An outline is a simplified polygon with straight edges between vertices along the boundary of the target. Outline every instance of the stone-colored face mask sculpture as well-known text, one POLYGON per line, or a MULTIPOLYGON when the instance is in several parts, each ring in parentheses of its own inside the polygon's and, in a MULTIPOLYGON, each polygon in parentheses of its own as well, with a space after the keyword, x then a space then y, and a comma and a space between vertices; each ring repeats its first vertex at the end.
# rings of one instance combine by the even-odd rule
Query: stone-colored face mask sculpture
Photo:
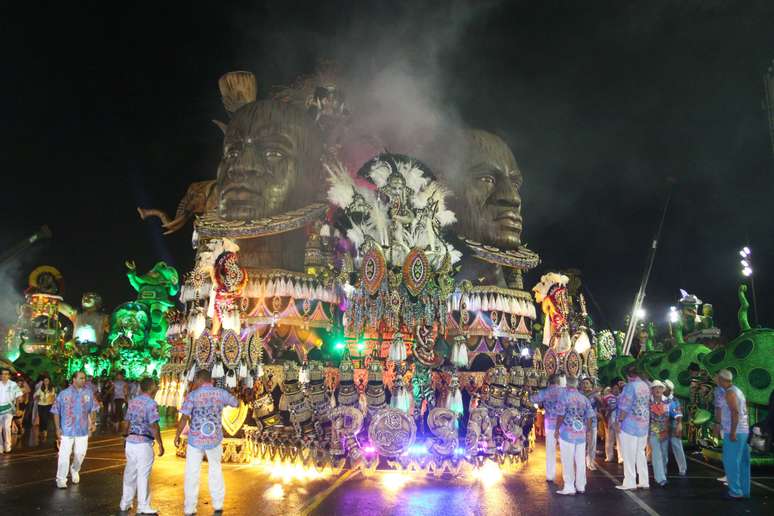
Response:
POLYGON ((280 214, 285 211, 301 207, 311 202, 318 184, 322 146, 318 129, 304 111, 294 106, 273 100, 248 103, 235 112, 225 131, 222 160, 218 168, 217 183, 217 207, 219 216, 228 220, 252 220, 280 214))
POLYGON ((457 215, 459 233, 473 240, 505 250, 518 248, 521 243, 522 224, 520 188, 523 180, 522 174, 513 154, 507 145, 500 137, 482 130, 468 130, 465 134, 467 146, 462 172, 449 178, 455 197, 453 209, 457 215))

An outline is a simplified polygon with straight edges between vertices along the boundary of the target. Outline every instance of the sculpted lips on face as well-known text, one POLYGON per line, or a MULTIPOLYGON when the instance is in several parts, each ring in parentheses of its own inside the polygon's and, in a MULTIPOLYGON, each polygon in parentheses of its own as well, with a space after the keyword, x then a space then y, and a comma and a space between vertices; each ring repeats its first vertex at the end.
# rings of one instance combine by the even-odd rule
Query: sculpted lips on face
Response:
POLYGON ((495 221, 503 228, 515 232, 520 232, 522 228, 522 219, 519 213, 514 210, 507 210, 502 212, 501 212, 495 217, 495 221))

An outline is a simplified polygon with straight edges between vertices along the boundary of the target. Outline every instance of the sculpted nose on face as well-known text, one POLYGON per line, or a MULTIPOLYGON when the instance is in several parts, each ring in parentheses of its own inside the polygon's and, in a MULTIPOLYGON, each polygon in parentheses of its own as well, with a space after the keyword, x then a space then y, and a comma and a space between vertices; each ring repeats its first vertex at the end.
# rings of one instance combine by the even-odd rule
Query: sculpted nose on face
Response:
POLYGON ((501 182, 497 186, 494 196, 494 203, 499 206, 504 207, 519 209, 521 205, 521 198, 517 188, 511 181, 506 180, 501 182))

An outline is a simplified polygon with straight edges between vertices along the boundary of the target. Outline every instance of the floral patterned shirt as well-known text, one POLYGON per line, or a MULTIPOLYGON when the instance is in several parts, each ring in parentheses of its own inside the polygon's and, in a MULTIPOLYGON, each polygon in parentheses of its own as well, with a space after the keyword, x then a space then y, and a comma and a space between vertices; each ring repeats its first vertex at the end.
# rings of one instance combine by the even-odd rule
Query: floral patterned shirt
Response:
POLYGON ((649 431, 650 401, 650 389, 647 383, 639 378, 636 378, 625 385, 618 402, 619 421, 621 413, 626 413, 625 417, 622 421, 621 426, 622 431, 634 436, 641 437, 647 436, 649 431))
POLYGON ((98 405, 91 390, 86 388, 78 389, 72 385, 59 393, 51 409, 51 413, 59 415, 60 425, 63 436, 68 437, 77 437, 88 436, 89 432, 89 414, 98 410, 98 405))
POLYGON ((160 420, 158 406, 156 402, 146 394, 143 393, 133 398, 129 403, 126 414, 125 419, 129 424, 129 434, 126 440, 131 443, 151 443, 155 440, 150 426, 160 420))
POLYGON ((221 417, 223 408, 227 406, 238 407, 238 400, 226 390, 214 387, 210 384, 206 384, 189 393, 186 397, 180 410, 181 413, 190 417, 188 440, 189 445, 202 450, 210 449, 220 445, 223 438, 221 417))
POLYGON ((543 389, 531 397, 533 403, 542 404, 545 411, 544 424, 545 430, 554 430, 556 425, 556 410, 560 395, 563 391, 563 388, 557 385, 552 385, 543 389))
POLYGON ((561 394, 556 409, 556 416, 563 416, 562 424, 559 430, 560 434, 560 439, 570 443, 577 444, 586 443, 587 419, 591 419, 594 415, 594 411, 588 398, 582 394, 574 387, 567 387, 561 394))
POLYGON ((653 400, 650 404, 650 436, 657 436, 660 441, 666 440, 669 436, 670 408, 670 402, 663 398, 659 401, 653 400))

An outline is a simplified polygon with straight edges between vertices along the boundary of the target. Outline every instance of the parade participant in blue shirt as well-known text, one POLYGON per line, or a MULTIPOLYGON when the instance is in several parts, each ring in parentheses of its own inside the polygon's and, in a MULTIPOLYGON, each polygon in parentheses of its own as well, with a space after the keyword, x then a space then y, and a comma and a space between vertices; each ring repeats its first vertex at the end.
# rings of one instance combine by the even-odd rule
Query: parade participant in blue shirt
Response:
MULTIPOLYGON (((681 476, 687 475, 687 464, 683 446, 682 436, 683 430, 683 412, 681 403, 674 395, 674 385, 672 381, 668 379, 664 381, 666 387, 665 394, 670 404, 670 435, 669 439, 671 448, 678 466, 678 471, 681 476)), ((665 469, 668 462, 668 452, 665 456, 665 469)))
POLYGON ((557 443, 554 435, 554 431, 556 427, 556 406, 558 402, 559 396, 563 390, 559 385, 559 375, 555 374, 550 376, 548 380, 549 386, 539 391, 531 397, 532 403, 541 404, 544 410, 544 430, 546 449, 546 480, 549 482, 555 482, 556 458, 556 447, 557 443))
POLYGON ((586 448, 587 436, 594 413, 589 399, 577 390, 578 382, 577 377, 568 377, 565 390, 560 395, 556 410, 556 422, 555 437, 559 440, 564 484, 563 489, 556 492, 562 495, 572 495, 585 492, 586 482, 586 448))
POLYGON ((631 364, 625 368, 628 380, 618 401, 618 429, 620 433, 621 448, 624 464, 624 483, 616 488, 626 490, 633 490, 637 488, 649 488, 647 461, 645 450, 649 434, 650 390, 648 384, 641 379, 635 365, 631 364), (639 475, 639 483, 636 482, 639 475))
POLYGON ((664 395, 666 386, 660 380, 656 380, 651 383, 652 400, 650 406, 650 430, 649 441, 651 449, 651 460, 655 479, 659 486, 664 486, 667 484, 666 473, 666 466, 668 455, 669 436, 670 424, 670 403, 664 395))
POLYGON ((602 405, 602 401, 599 393, 595 390, 594 379, 587 377, 582 380, 581 385, 581 393, 588 398, 592 408, 592 419, 589 428, 586 449, 586 463, 589 470, 597 470, 595 463, 597 444, 598 414, 602 405))
POLYGON ((158 388, 153 378, 144 378, 140 383, 141 393, 130 400, 125 418, 127 429, 125 452, 127 460, 123 480, 123 491, 120 507, 120 511, 128 511, 136 494, 137 498, 137 509, 136 514, 154 514, 158 512, 150 506, 150 500, 149 479, 154 460, 153 442, 157 441, 159 448, 159 457, 165 453, 159 426, 159 413, 157 404, 153 398, 158 388))
POLYGON ((239 403, 235 397, 225 390, 212 386, 210 372, 206 370, 199 370, 196 375, 194 388, 186 397, 180 411, 182 416, 178 424, 174 444, 179 448, 181 444, 181 432, 189 423, 188 443, 186 451, 186 461, 184 491, 184 514, 195 514, 198 499, 200 466, 205 453, 209 464, 208 480, 213 510, 218 511, 223 509, 225 490, 221 466, 222 452, 221 442, 223 438, 221 421, 222 411, 225 406, 237 407, 239 403))
POLYGON ((68 467, 73 485, 79 483, 79 472, 88 447, 88 437, 96 429, 95 416, 98 405, 91 390, 85 387, 86 376, 83 370, 73 373, 71 385, 58 394, 50 412, 54 417, 56 436, 59 442, 58 463, 56 482, 58 488, 67 488, 68 467), (70 466, 70 455, 74 456, 70 466))
POLYGON ((728 484, 728 491, 727 496, 733 500, 750 497, 751 477, 750 448, 748 444, 749 425, 745 394, 738 387, 733 384, 733 373, 727 369, 723 369, 718 372, 717 379, 718 383, 724 390, 724 396, 720 403, 721 428, 723 439, 723 462, 728 484))

